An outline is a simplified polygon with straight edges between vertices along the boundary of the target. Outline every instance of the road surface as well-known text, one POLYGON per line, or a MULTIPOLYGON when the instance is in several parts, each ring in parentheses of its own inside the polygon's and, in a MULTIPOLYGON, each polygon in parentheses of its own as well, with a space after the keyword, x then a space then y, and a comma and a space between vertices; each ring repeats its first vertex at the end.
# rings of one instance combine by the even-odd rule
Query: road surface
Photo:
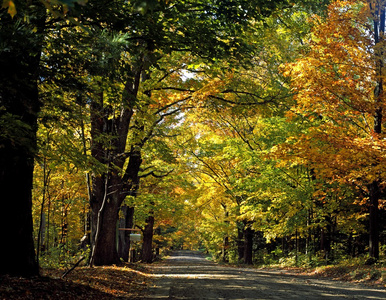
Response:
POLYGON ((273 271, 245 268, 238 268, 219 265, 209 261, 199 252, 193 251, 177 251, 163 262, 150 266, 154 276, 154 280, 145 299, 206 299, 210 300, 219 299, 300 299, 304 300, 335 299, 386 299, 386 290, 365 287, 360 285, 349 283, 290 274, 280 271, 273 271))

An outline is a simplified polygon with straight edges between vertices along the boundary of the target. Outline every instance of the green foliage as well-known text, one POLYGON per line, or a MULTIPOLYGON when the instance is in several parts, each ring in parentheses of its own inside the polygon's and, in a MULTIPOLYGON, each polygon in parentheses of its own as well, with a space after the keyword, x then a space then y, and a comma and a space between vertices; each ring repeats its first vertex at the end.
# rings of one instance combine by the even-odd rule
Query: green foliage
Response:
POLYGON ((50 269, 69 269, 79 261, 82 257, 86 258, 84 261, 87 262, 87 258, 90 255, 90 249, 84 250, 79 250, 77 245, 72 245, 71 243, 67 243, 65 246, 63 245, 51 249, 43 254, 42 255, 39 260, 40 266, 41 268, 50 269))
POLYGON ((34 142, 31 138, 31 133, 32 129, 31 126, 22 121, 21 118, 12 114, 7 112, 5 108, 0 107, 0 126, 2 129, 0 135, 0 147, 4 147, 4 142, 6 141, 10 143, 15 147, 19 146, 25 148, 29 152, 34 152, 34 142))
MULTIPOLYGON (((239 225, 248 224, 254 231, 254 261, 259 264, 276 263, 284 265, 318 266, 326 263, 326 249, 320 249, 321 231, 330 233, 330 239, 360 237, 364 231, 364 213, 354 203, 361 197, 361 190, 339 183, 328 182, 314 176, 315 170, 303 160, 294 159, 293 153, 277 146, 285 142, 294 145, 297 137, 309 133, 309 128, 323 121, 296 115, 295 102, 286 78, 280 71, 280 65, 294 61, 309 51, 307 43, 313 24, 307 21, 311 14, 322 9, 328 1, 297 1, 296 6, 290 1, 159 1, 153 0, 123 1, 90 1, 86 3, 70 0, 66 1, 42 1, 51 8, 69 19, 57 19, 55 14, 49 17, 40 72, 40 99, 44 105, 40 113, 38 138, 39 148, 35 173, 34 205, 35 233, 37 237, 41 211, 51 217, 47 233, 50 237, 39 259, 43 266, 68 267, 78 257, 77 242, 87 231, 85 224, 89 211, 86 179, 84 175, 125 177, 131 154, 141 155, 140 184, 131 189, 124 203, 135 207, 135 225, 144 228, 146 217, 155 216, 155 246, 166 248, 204 247, 215 259, 238 262, 239 225), (125 112, 129 114, 127 135, 119 136, 118 130, 125 112), (95 120, 103 124, 101 132, 92 132, 95 120), (287 248, 278 247, 279 238, 288 240, 287 248), (100 146, 100 157, 95 156, 95 144, 100 146), (126 146, 118 150, 117 141, 124 141, 126 146), (294 240, 302 244, 295 252, 294 240), (72 229, 63 234, 63 224, 72 229), (54 239, 63 239, 60 246, 54 239)), ((27 145, 23 138, 30 129, 20 119, 0 108, 0 138, 27 145)), ((346 246, 335 240, 329 249, 338 257, 348 256, 346 246)), ((10 51, 14 46, 0 44, 1 50, 10 51)), ((10 0, 8 8, 11 15, 17 17, 12 9, 10 0)), ((35 36, 29 31, 28 39, 35 36)))

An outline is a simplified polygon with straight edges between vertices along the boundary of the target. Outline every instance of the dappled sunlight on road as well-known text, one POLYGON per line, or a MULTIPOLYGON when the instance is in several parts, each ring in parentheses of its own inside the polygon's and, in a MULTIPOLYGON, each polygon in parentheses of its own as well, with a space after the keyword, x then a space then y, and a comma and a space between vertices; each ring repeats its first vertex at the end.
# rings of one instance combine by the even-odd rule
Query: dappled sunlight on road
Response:
POLYGON ((198 274, 155 274, 152 276, 157 277, 162 277, 181 278, 191 278, 195 279, 208 278, 214 278, 227 280, 233 278, 233 279, 238 278, 237 276, 233 276, 231 275, 225 276, 221 274, 202 274, 196 273, 198 274))
POLYGON ((386 299, 386 291, 379 289, 369 289, 358 285, 328 280, 321 280, 307 276, 289 274, 283 271, 271 271, 248 268, 239 268, 219 265, 205 259, 201 253, 192 251, 177 251, 166 260, 151 267, 154 284, 147 299, 268 299, 307 299, 311 300, 328 299, 386 299))
POLYGON ((183 255, 181 256, 172 256, 168 258, 171 261, 175 260, 178 261, 178 260, 183 261, 192 261, 194 260, 202 262, 202 257, 198 256, 197 257, 193 256, 183 255))

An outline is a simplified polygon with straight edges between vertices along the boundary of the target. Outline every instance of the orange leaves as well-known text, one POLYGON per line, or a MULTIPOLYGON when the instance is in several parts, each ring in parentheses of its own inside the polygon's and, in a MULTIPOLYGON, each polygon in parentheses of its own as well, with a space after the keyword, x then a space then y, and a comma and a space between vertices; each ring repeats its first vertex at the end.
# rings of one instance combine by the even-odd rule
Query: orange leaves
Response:
POLYGON ((276 154, 287 160, 296 158, 297 161, 311 166, 319 177, 332 181, 343 183, 348 183, 365 186, 375 180, 385 180, 381 174, 385 174, 385 141, 382 135, 373 135, 373 117, 376 110, 384 105, 374 98, 374 91, 377 80, 375 68, 374 45, 372 37, 367 24, 370 15, 367 3, 351 1, 335 1, 329 7, 328 17, 325 21, 315 17, 309 52, 297 61, 283 67, 283 74, 291 78, 291 87, 295 93, 296 104, 287 115, 293 122, 299 115, 308 120, 302 134, 276 149, 276 154))
POLYGON ((205 100, 209 97, 220 93, 221 89, 224 85, 224 81, 218 78, 213 78, 215 79, 210 80, 200 89, 196 92, 195 91, 194 98, 193 96, 194 101, 200 101, 200 102, 205 100))
POLYGON ((2 8, 8 8, 8 14, 10 14, 12 18, 16 15, 17 12, 16 7, 14 1, 10 0, 3 0, 2 8))
MULTIPOLYGON (((346 110, 350 110, 371 113, 373 104, 372 95, 374 88, 374 60, 369 49, 372 43, 371 37, 361 22, 368 12, 365 7, 361 8, 357 1, 338 1, 330 6, 329 18, 325 21, 316 26, 313 32, 313 39, 310 44, 310 50, 306 56, 291 64, 286 65, 284 69, 284 75, 291 76, 292 87, 297 93, 296 97, 301 110, 317 112, 322 110, 326 114, 330 113, 327 106, 331 106, 331 112, 346 110)), ((332 113, 327 117, 333 117, 332 113)))

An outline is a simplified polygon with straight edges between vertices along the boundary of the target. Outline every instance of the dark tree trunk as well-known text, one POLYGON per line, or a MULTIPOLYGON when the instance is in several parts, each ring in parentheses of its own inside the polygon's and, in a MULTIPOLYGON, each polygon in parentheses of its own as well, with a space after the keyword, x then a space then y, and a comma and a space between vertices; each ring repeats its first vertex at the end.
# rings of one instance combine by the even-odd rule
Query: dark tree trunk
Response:
POLYGON ((320 248, 322 252, 323 250, 324 255, 324 259, 328 262, 332 260, 331 244, 332 238, 332 222, 331 217, 325 217, 326 223, 327 223, 326 227, 321 229, 320 244, 320 248))
POLYGON ((18 14, 12 19, 4 8, 0 10, 0 39, 2 45, 0 51, 0 178, 1 203, 0 214, 0 234, 2 242, 0 261, 0 274, 8 274, 20 276, 38 275, 38 264, 36 260, 34 249, 32 215, 32 185, 34 161, 36 146, 37 119, 40 108, 38 93, 39 66, 42 47, 42 38, 45 20, 45 10, 39 1, 30 1, 35 5, 28 10, 30 22, 22 24, 27 9, 24 2, 18 2, 18 14))
POLYGON ((117 264, 120 262, 117 248, 117 236, 116 232, 119 215, 119 209, 126 195, 131 194, 135 194, 139 180, 138 175, 141 159, 138 153, 130 157, 127 174, 130 180, 121 177, 115 172, 109 172, 109 174, 100 177, 96 176, 93 181, 93 186, 96 185, 92 192, 91 205, 91 213, 92 243, 92 248, 96 248, 92 253, 91 264, 100 265, 106 265, 117 264), (131 191, 126 184, 130 182, 131 191), (106 179, 108 175, 109 180, 106 179), (103 184, 103 178, 105 182, 103 184))
POLYGON ((326 233, 326 229, 322 228, 320 232, 320 249, 323 253, 323 258, 326 260, 330 259, 329 258, 330 250, 331 248, 330 241, 327 231, 326 233))
POLYGON ((122 98, 122 108, 121 113, 114 118, 108 105, 104 104, 103 91, 91 102, 90 110, 91 120, 91 151, 92 157, 102 164, 106 166, 107 170, 104 174, 92 174, 92 188, 90 201, 91 215, 91 243, 92 247, 91 264, 102 265, 116 264, 120 262, 117 247, 116 229, 118 220, 118 211, 123 201, 127 195, 135 196, 139 182, 139 178, 138 173, 142 162, 141 155, 141 145, 132 145, 129 154, 126 148, 126 144, 131 120, 134 112, 130 105, 135 105, 140 80, 141 70, 137 69, 135 78, 128 79, 122 98), (101 137, 109 136, 109 139, 101 138, 101 137), (126 167, 124 166, 128 158, 128 163, 126 167))
POLYGON ((244 249, 244 263, 249 265, 253 264, 253 237, 254 231, 248 226, 247 226, 244 231, 244 244, 245 242, 244 249))
MULTIPOLYGON (((105 164, 106 162, 104 146, 99 136, 103 133, 104 126, 104 122, 102 114, 103 106, 103 93, 100 93, 91 103, 90 109, 91 129, 91 156, 99 162, 105 164)), ((93 173, 91 177, 92 177, 92 185, 90 199, 90 208, 91 212, 90 215, 91 243, 92 247, 95 243, 95 235, 97 231, 97 225, 98 213, 101 207, 103 199, 105 193, 104 189, 106 184, 105 174, 99 174, 93 173)))
POLYGON ((226 235, 223 239, 222 256, 222 260, 223 262, 227 262, 229 261, 228 256, 229 241, 229 237, 227 236, 226 235))
POLYGON ((380 190, 379 186, 377 182, 373 182, 369 187, 369 206, 370 204, 369 211, 369 256, 375 259, 379 259, 379 208, 380 190))
MULTIPOLYGON (((131 231, 122 230, 120 231, 119 232, 118 251, 119 257, 123 259, 124 261, 128 261, 129 259, 130 241, 130 235, 131 231)), ((134 207, 128 207, 127 205, 123 205, 121 208, 121 212, 122 216, 119 221, 119 228, 133 228, 134 207)))
POLYGON ((242 222, 237 222, 237 235, 238 233, 237 240, 238 259, 238 262, 240 262, 240 263, 244 261, 244 247, 245 249, 244 240, 244 223, 242 222))
POLYGON ((147 217, 145 227, 143 231, 143 242, 141 256, 141 260, 146 263, 151 263, 153 260, 153 250, 152 248, 153 236, 154 218, 155 217, 151 215, 147 217))
MULTIPOLYGON (((371 10, 373 15, 374 35, 374 39, 375 45, 374 49, 376 68, 376 74, 377 78, 376 87, 374 90, 375 107, 374 118, 374 123, 373 127, 374 133, 378 135, 382 134, 383 107, 384 105, 384 90, 383 81, 385 73, 384 68, 384 47, 381 47, 377 44, 385 42, 385 7, 383 2, 374 2, 370 1, 371 10)), ((378 225, 379 211, 380 189, 378 179, 377 179, 368 186, 369 194, 369 256, 377 260, 379 257, 379 223, 378 225)), ((377 163, 374 163, 374 168, 377 163)))
POLYGON ((101 208, 99 208, 99 215, 97 216, 96 233, 92 251, 91 265, 106 265, 119 264, 120 260, 117 252, 116 235, 116 227, 118 219, 118 214, 119 206, 116 205, 117 200, 112 197, 111 198, 107 198, 101 208))
POLYGON ((38 266, 35 258, 34 243, 32 235, 33 231, 32 216, 32 198, 31 193, 32 185, 33 163, 33 156, 25 153, 22 149, 17 149, 13 146, 2 143, 5 147, 0 147, 0 167, 1 171, 0 178, 0 187, 2 199, 0 213, 0 234, 3 242, 2 246, 0 262, 0 273, 6 274, 26 276, 38 274, 38 266))
POLYGON ((286 245, 287 244, 286 237, 282 237, 281 240, 281 247, 284 258, 286 255, 287 257, 288 249, 286 245))

